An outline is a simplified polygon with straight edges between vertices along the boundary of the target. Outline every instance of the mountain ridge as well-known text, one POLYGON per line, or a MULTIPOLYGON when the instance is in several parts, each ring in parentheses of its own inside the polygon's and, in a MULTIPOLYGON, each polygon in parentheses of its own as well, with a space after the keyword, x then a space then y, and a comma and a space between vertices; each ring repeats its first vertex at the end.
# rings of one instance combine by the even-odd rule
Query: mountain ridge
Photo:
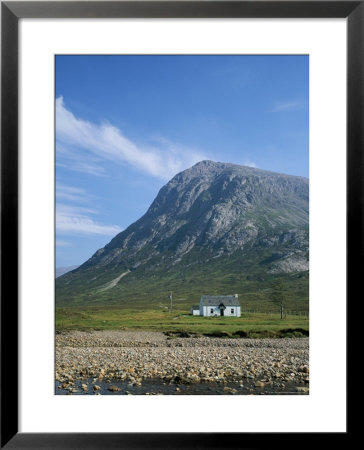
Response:
POLYGON ((307 178, 277 173, 251 167, 205 160, 177 174, 161 188, 156 197, 144 215, 112 239, 106 246, 99 250, 87 261, 75 270, 57 279, 57 301, 63 302, 65 295, 75 296, 83 301, 97 301, 101 287, 111 283, 112 288, 103 291, 101 301, 116 301, 116 293, 123 299, 122 286, 128 285, 128 293, 133 291, 128 279, 141 280, 146 284, 146 280, 155 277, 160 279, 159 298, 162 290, 170 288, 171 276, 185 272, 192 265, 198 266, 208 276, 208 270, 200 265, 213 266, 211 261, 219 260, 226 269, 224 274, 229 276, 229 260, 236 260, 237 267, 245 267, 244 271, 250 270, 243 259, 252 258, 251 271, 270 275, 308 272, 308 217, 309 183, 307 178), (87 284, 83 283, 83 292, 76 278, 87 280, 87 284), (168 275, 169 284, 161 282, 168 275), (112 283, 119 276, 118 283, 112 283))

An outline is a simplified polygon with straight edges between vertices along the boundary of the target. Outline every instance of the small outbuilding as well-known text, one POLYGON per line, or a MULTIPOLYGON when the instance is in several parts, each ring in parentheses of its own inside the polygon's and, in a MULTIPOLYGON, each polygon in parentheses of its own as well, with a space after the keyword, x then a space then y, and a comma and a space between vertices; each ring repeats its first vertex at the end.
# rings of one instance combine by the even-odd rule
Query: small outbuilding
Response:
POLYGON ((194 305, 192 306, 191 306, 190 310, 190 314, 193 315, 199 316, 200 314, 200 309, 199 305, 194 305))
POLYGON ((209 316, 220 316, 241 317, 241 308, 238 297, 238 293, 234 295, 218 296, 203 295, 201 297, 199 309, 199 315, 208 317, 209 316))

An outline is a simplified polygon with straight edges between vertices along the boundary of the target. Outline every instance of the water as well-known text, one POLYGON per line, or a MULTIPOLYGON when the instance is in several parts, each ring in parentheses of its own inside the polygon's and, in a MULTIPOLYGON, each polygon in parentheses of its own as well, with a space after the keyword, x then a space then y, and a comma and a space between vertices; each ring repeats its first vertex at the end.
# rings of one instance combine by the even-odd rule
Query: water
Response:
POLYGON ((92 384, 93 378, 76 381, 71 387, 74 392, 61 388, 61 383, 56 381, 55 386, 55 395, 62 395, 149 395, 250 395, 308 395, 308 384, 301 384, 287 383, 283 385, 279 384, 262 387, 255 387, 253 381, 249 380, 245 380, 242 382, 211 383, 203 382, 192 384, 184 384, 166 383, 157 379, 155 380, 144 380, 141 386, 132 385, 128 382, 118 380, 98 381, 92 384), (112 391, 108 389, 112 386, 118 387, 120 391, 112 391), (94 385, 100 386, 100 390, 94 391, 93 388, 94 385), (85 384, 89 387, 84 391, 80 385, 85 384))

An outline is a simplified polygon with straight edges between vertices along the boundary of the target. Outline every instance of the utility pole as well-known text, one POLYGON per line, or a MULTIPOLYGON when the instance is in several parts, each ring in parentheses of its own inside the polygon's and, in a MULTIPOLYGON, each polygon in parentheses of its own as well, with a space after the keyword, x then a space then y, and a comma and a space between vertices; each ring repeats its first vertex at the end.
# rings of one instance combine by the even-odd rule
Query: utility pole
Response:
POLYGON ((170 306, 170 311, 173 312, 173 303, 172 290, 170 293, 169 299, 170 297, 170 303, 171 301, 170 306))

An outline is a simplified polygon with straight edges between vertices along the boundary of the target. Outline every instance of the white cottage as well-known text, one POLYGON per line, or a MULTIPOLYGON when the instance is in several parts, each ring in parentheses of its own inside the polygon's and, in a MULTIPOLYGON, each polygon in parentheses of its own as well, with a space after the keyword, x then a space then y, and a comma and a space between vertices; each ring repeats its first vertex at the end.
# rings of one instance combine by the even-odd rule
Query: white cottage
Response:
POLYGON ((199 311, 199 315, 204 316, 220 316, 241 317, 241 309, 238 297, 238 293, 234 295, 220 296, 213 296, 205 295, 201 296, 199 311))

